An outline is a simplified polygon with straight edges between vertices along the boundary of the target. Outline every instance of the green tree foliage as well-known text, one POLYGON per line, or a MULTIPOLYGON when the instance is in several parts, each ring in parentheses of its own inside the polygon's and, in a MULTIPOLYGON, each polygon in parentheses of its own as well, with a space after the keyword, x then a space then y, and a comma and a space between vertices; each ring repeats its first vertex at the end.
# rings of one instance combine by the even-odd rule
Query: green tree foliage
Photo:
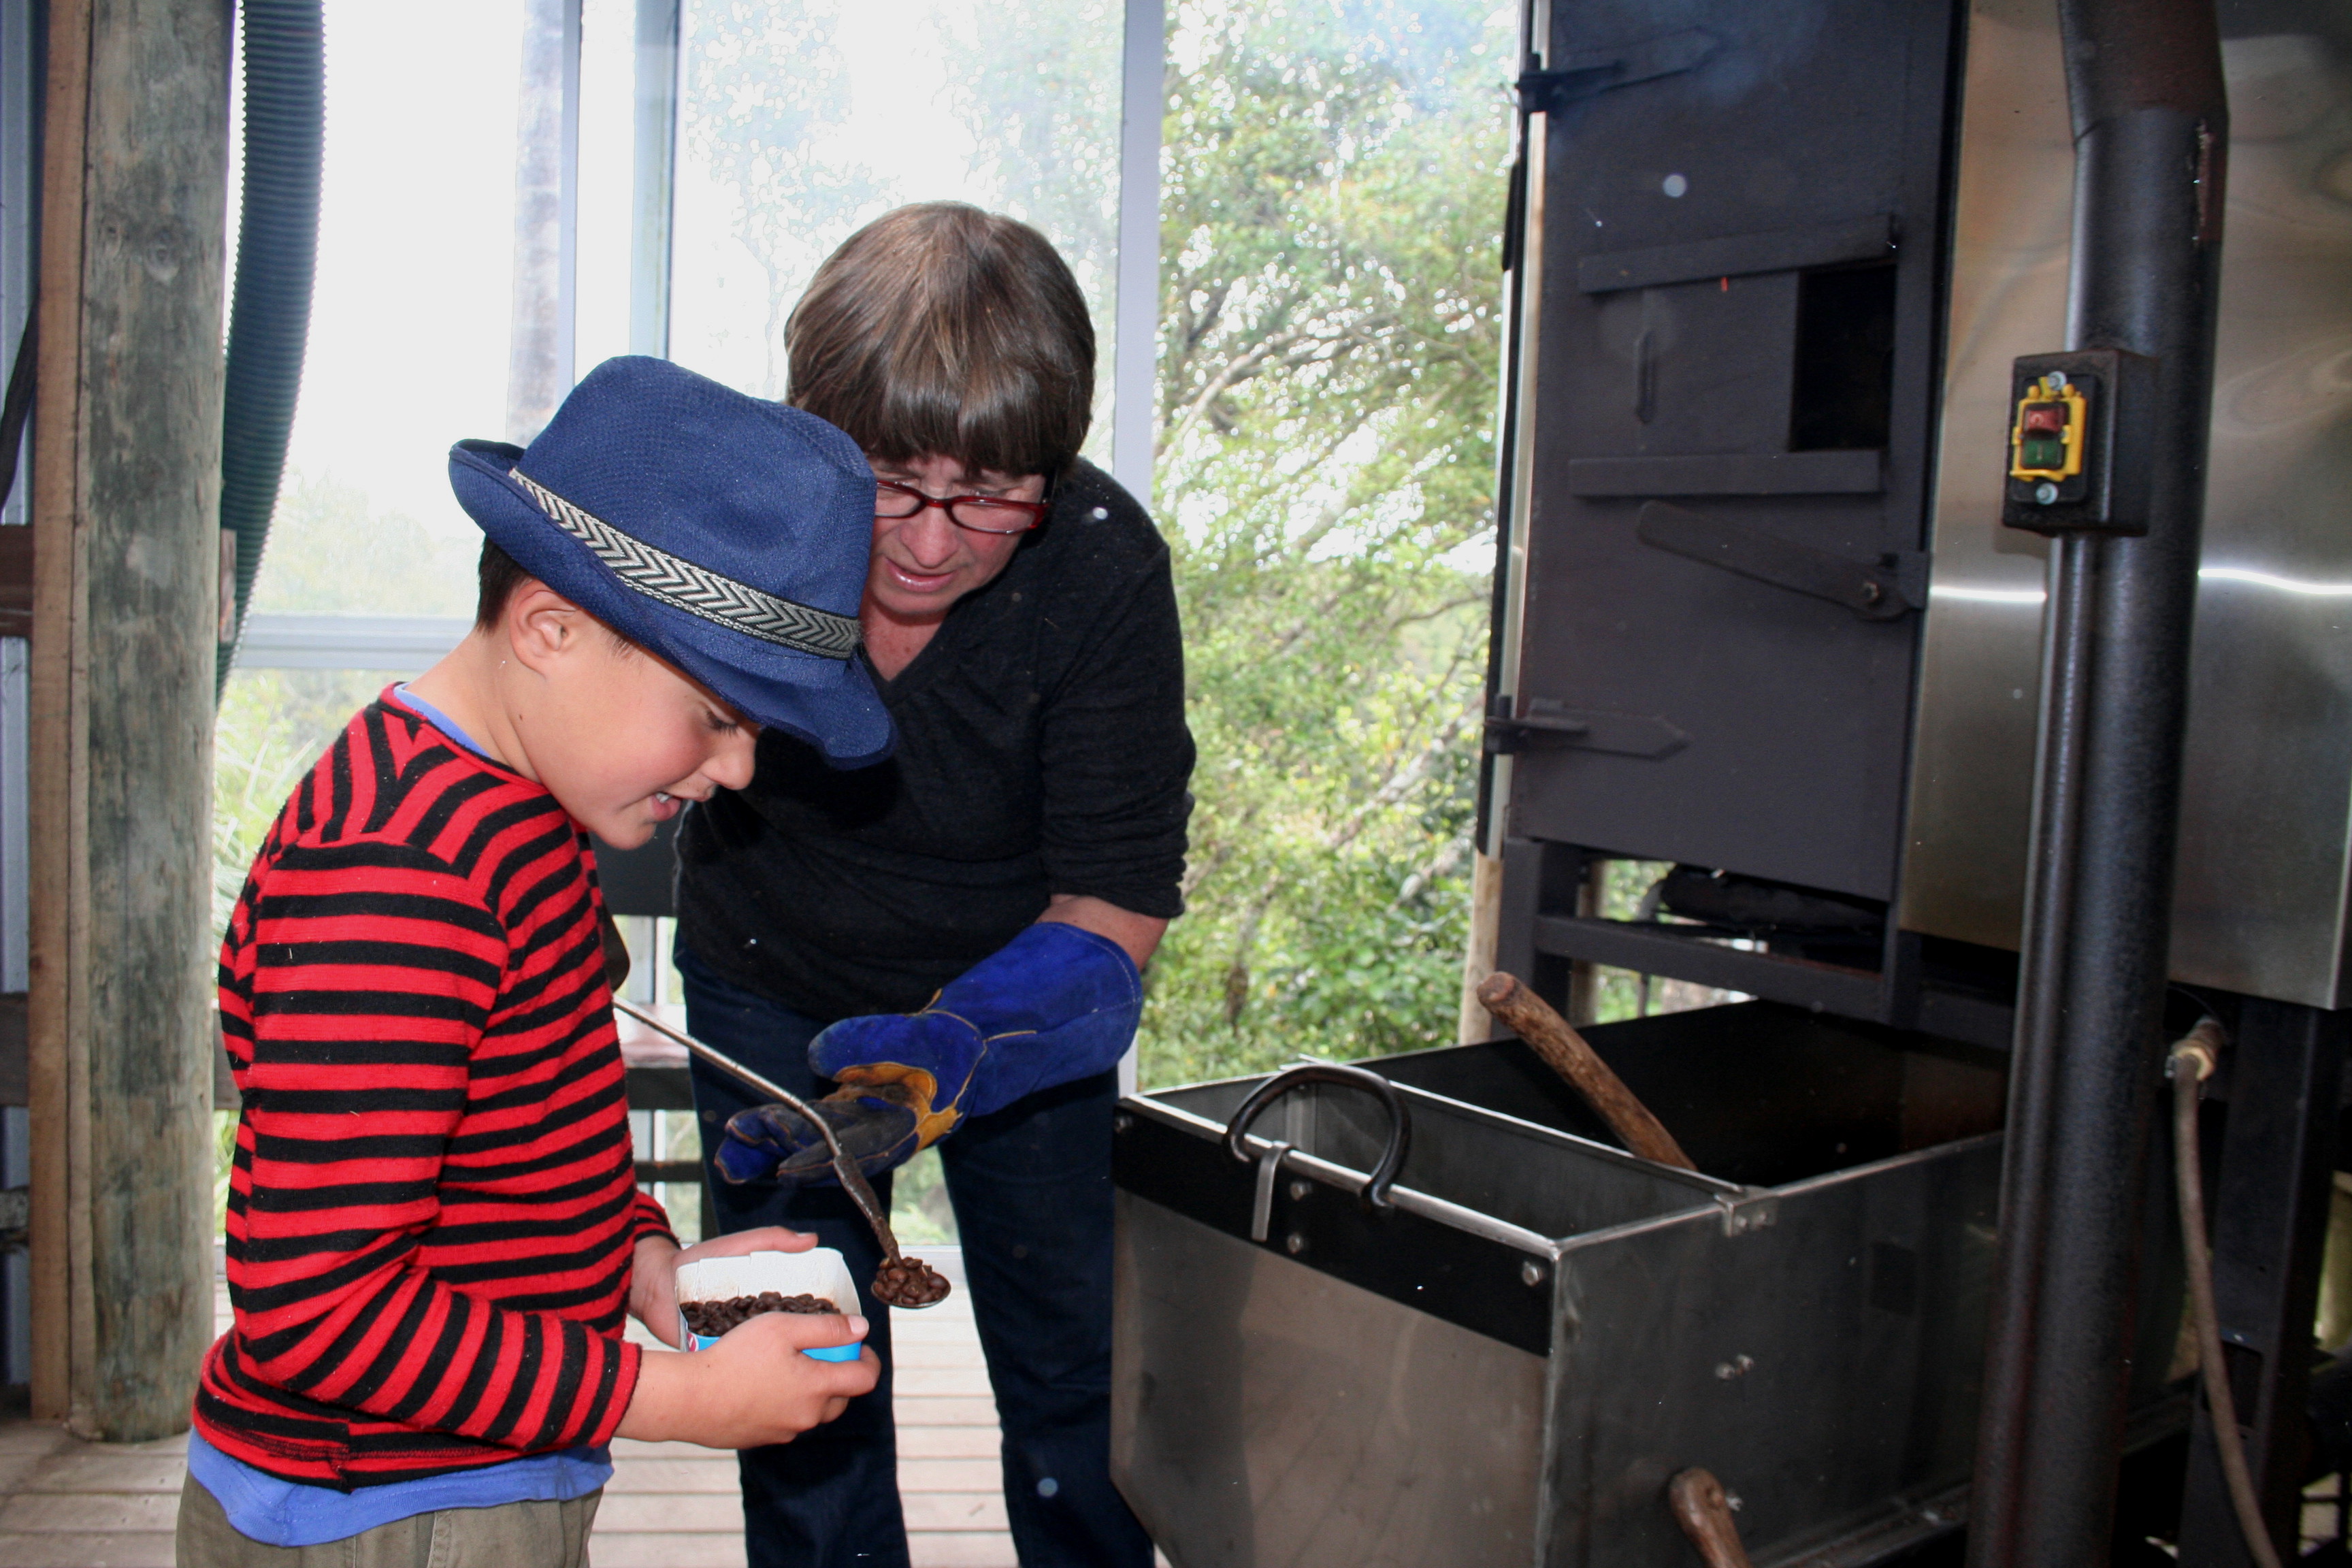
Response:
POLYGON ((404 513, 372 511, 365 490, 296 469, 286 475, 251 608, 254 612, 306 615, 471 616, 474 607, 479 539, 468 524, 462 533, 436 533, 404 513))
POLYGON ((975 151, 970 172, 975 188, 994 192, 1000 207, 1051 236, 1084 287, 1099 327, 1108 325, 1115 297, 1121 79, 1121 6, 1108 0, 982 0, 963 15, 943 7, 933 18, 950 58, 978 61, 978 68, 954 76, 949 89, 960 118, 975 131, 975 151))
MULTIPOLYGON (((1143 1034, 1145 1081, 1166 1083, 1259 1068, 1301 1052, 1341 1058, 1448 1042, 1458 1004, 1491 531, 1494 414, 1512 15, 1474 0, 1175 0, 1165 121, 1158 511, 1173 550, 1187 637, 1191 721, 1201 746, 1186 916, 1153 963, 1143 1034)), ((824 132, 847 103, 835 1, 702 0, 689 7, 683 133, 693 153, 737 198, 736 232, 767 272, 765 394, 782 390, 782 322, 814 260, 897 194, 824 132)), ((977 134, 972 179, 1063 244, 1107 327, 1115 263, 1118 64, 1109 0, 980 0, 968 14, 933 19, 976 68, 951 89, 977 134)), ((268 613, 462 616, 471 612, 472 542, 446 540, 328 479, 289 476, 254 607, 268 613)), ((218 723, 214 849, 220 921, 285 795, 386 673, 244 670, 231 677, 218 723)), ((902 1234, 953 1237, 933 1160, 899 1184, 902 1234)), ((1605 1012, 1637 1010, 1634 977, 1610 974, 1605 1012)))
MULTIPOLYGON (((1146 1079, 1162 1082, 1256 1067, 1302 1050, 1340 1058, 1445 1042, 1457 1015, 1478 700, 1485 651, 1500 282, 1496 264, 1507 153, 1513 12, 1478 0, 1178 0, 1171 16, 1164 150, 1158 515, 1174 550, 1187 635, 1192 721, 1202 748, 1187 915, 1153 964, 1144 1033, 1146 1079)), ((688 149, 734 197, 737 237, 769 268, 769 393, 781 384, 780 327, 818 246, 912 191, 842 160, 824 129, 846 105, 852 66, 835 43, 838 0, 701 0, 688 12, 688 149)), ((1107 328, 1115 271, 1118 15, 1108 0, 982 0, 929 10, 922 22, 956 69, 947 89, 974 143, 961 188, 1040 226, 1066 252, 1107 328)))
POLYGON ((1084 447, 1087 457, 1108 467, 1113 400, 1122 76, 1122 7, 1113 0, 982 0, 966 13, 943 6, 932 18, 949 58, 980 61, 979 68, 953 77, 948 89, 959 116, 976 134, 969 172, 972 197, 1028 223, 1048 236, 1067 261, 1087 299, 1098 335, 1094 426, 1084 447))
POLYGON ((1143 1037, 1147 1082, 1255 1069, 1304 1051, 1339 1058, 1450 1042, 1458 1005, 1488 582, 1500 296, 1496 258, 1505 188, 1510 16, 1461 1, 1181 0, 1174 12, 1164 163, 1158 510, 1175 553, 1186 635, 1192 722, 1201 748, 1188 904, 1154 964, 1143 1037))
MULTIPOLYGON (((233 670, 223 695, 215 728, 214 808, 212 821, 213 900, 211 933, 198 959, 208 984, 216 971, 218 943, 255 857, 289 793, 343 726, 392 678, 373 671, 233 670)), ((236 1118, 234 1112, 215 1111, 215 1220, 218 1224, 225 1214, 236 1118)), ((289 494, 299 496, 302 488, 298 479, 289 484, 289 494)))
POLYGON ((817 258, 845 237, 856 220, 878 207, 885 192, 874 173, 824 133, 847 113, 849 84, 837 38, 839 8, 822 0, 775 5, 761 0, 721 0, 686 7, 682 46, 688 76, 681 101, 681 127, 688 152, 720 183, 738 193, 735 231, 767 275, 765 384, 749 390, 775 398, 784 390, 783 326, 798 289, 817 258))
MULTIPOLYGON (((477 544, 432 533, 409 516, 371 512, 363 491, 293 470, 283 487, 252 608, 263 614, 465 616, 472 613, 477 544)), ((386 672, 239 669, 228 680, 216 722, 214 826, 215 933, 216 937, 271 821, 293 786, 352 716, 395 676, 386 672)))

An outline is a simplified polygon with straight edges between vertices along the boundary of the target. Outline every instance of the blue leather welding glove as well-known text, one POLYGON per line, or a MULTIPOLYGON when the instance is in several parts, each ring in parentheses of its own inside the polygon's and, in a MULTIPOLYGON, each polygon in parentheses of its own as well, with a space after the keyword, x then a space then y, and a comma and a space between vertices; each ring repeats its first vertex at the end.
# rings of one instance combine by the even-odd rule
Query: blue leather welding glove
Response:
MULTIPOLYGON (((949 1132, 966 1116, 989 1113, 1029 1094, 1101 1072, 1115 1065, 1133 1038, 1142 1005, 1141 977, 1123 949, 1109 939, 1064 922, 1039 922, 945 987, 919 1013, 848 1017, 825 1027, 808 1047, 811 1068, 842 1087, 814 1106, 868 1176, 893 1168, 949 1132)), ((814 1129, 782 1106, 764 1106, 740 1113, 730 1121, 715 1163, 729 1181, 822 1182, 831 1179, 828 1152, 814 1129)))

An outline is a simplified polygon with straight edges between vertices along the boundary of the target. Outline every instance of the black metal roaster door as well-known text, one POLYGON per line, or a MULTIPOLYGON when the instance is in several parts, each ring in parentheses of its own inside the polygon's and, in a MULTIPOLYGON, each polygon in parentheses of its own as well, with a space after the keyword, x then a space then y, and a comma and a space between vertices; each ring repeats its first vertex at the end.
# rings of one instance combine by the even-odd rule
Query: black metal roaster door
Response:
POLYGON ((1514 834, 1716 868, 1876 899, 1892 898, 1914 658, 1926 588, 1924 480, 1932 401, 1944 131, 1955 22, 1948 0, 1828 0, 1799 5, 1558 0, 1551 17, 1551 77, 1528 100, 1548 104, 1528 568, 1517 716, 1536 720, 1514 764, 1514 834))

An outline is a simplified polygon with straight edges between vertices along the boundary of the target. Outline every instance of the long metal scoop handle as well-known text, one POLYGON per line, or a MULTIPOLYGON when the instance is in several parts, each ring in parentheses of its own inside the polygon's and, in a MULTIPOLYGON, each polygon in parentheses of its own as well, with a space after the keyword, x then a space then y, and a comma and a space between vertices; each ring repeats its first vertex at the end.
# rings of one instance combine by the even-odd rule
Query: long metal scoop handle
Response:
POLYGON ((835 1176, 867 1221, 887 1256, 870 1289, 877 1299, 892 1307, 917 1310, 938 1304, 951 1292, 950 1282, 923 1260, 904 1256, 888 1224, 887 1214, 864 1173, 842 1146, 829 1124, 799 1098, 720 1052, 615 996, 614 1007, 765 1095, 793 1110, 815 1128, 826 1145, 835 1176))
POLYGON ((669 1026, 646 1011, 616 997, 614 1007, 686 1048, 691 1053, 798 1113, 817 1131, 827 1147, 835 1173, 874 1226, 889 1258, 896 1262, 902 1254, 882 1215, 878 1199, 855 1161, 848 1156, 827 1121, 800 1098, 717 1049, 669 1026))
POLYGON ((845 1156, 830 1127, 801 1099, 768 1079, 693 1037, 669 1026, 634 1005, 615 997, 613 1004, 615 1009, 685 1047, 688 1052, 737 1078, 748 1086, 792 1109, 815 1126, 835 1160, 845 1156))

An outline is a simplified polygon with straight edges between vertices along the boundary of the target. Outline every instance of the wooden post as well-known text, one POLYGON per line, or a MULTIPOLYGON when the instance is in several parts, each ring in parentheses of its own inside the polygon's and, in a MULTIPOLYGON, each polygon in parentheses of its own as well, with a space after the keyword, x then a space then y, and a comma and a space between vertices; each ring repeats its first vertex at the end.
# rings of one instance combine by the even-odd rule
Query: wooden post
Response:
POLYGON ((38 379, 34 462, 35 595, 31 661, 30 896, 34 1397, 37 1415, 68 1417, 83 1435, 132 1441, 182 1431, 212 1323, 210 813, 226 166, 228 8, 215 0, 52 0, 49 15, 38 379))
POLYGON ((1495 1031, 1494 1022, 1476 996, 1477 988, 1496 969, 1502 880, 1500 861, 1479 850, 1474 850, 1469 926, 1466 941, 1458 1018, 1454 1043, 1467 1044, 1487 1040, 1495 1031))

